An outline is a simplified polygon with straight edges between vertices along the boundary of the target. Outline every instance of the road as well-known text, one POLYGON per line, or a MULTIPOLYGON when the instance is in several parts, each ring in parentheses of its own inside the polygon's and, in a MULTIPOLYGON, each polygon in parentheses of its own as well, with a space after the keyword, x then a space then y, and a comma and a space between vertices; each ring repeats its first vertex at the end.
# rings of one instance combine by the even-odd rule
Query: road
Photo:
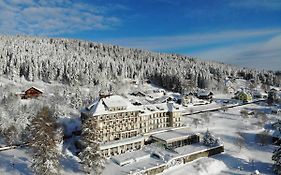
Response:
MULTIPOLYGON (((206 105, 194 106, 187 107, 188 109, 182 113, 183 116, 197 114, 207 112, 211 112, 215 111, 222 110, 222 106, 221 104, 214 102, 206 105)), ((223 108, 230 109, 228 108, 233 108, 246 105, 255 103, 265 101, 264 99, 261 99, 250 102, 244 103, 227 104, 223 107, 223 108)))

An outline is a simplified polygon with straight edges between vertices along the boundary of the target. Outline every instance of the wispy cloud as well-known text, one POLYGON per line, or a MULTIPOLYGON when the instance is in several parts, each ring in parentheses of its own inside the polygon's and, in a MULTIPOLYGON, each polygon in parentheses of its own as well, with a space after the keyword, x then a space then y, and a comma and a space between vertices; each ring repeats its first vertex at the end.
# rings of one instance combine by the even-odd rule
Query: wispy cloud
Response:
POLYGON ((117 5, 115 7, 99 6, 94 6, 90 4, 81 3, 76 1, 66 0, 58 0, 54 1, 44 0, 4 0, 0 2, 0 32, 8 34, 20 34, 43 35, 53 35, 60 34, 71 33, 75 31, 96 30, 101 30, 111 28, 119 24, 121 19, 110 15, 109 11, 113 9, 122 8, 117 5))
POLYGON ((122 38, 116 38, 104 40, 102 41, 113 44, 116 44, 128 47, 140 48, 154 50, 159 50, 172 49, 185 48, 197 46, 201 46, 213 44, 217 44, 227 42, 232 42, 244 40, 253 38, 269 36, 276 35, 281 33, 281 29, 266 29, 262 30, 248 30, 226 31, 210 33, 196 33, 184 35, 168 36, 146 37, 122 38))
POLYGON ((281 70, 281 29, 275 29, 243 30, 229 31, 224 31, 220 32, 182 35, 172 36, 145 37, 139 38, 110 39, 102 42, 121 45, 127 47, 142 48, 157 51, 178 50, 183 54, 190 55, 207 60, 213 60, 253 68, 281 70), (197 51, 192 50, 196 48, 197 51))
POLYGON ((227 47, 223 47, 206 51, 195 53, 194 54, 201 58, 209 60, 215 60, 238 65, 246 67, 263 69, 274 70, 281 70, 281 33, 280 35, 275 36, 268 40, 262 42, 245 44, 231 46, 227 47))

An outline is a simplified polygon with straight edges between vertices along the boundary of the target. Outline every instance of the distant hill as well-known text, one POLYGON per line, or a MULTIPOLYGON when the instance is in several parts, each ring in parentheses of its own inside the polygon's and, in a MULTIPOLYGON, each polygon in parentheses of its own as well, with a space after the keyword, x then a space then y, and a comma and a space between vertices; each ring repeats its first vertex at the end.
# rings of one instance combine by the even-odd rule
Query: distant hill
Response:
POLYGON ((91 85, 106 84, 111 81, 117 81, 125 78, 140 79, 148 79, 165 88, 179 92, 187 90, 192 87, 219 89, 222 87, 224 78, 228 76, 237 77, 242 77, 246 79, 255 79, 267 84, 280 86, 280 74, 270 71, 261 71, 243 68, 231 65, 208 61, 201 61, 195 58, 174 54, 164 54, 152 52, 144 50, 125 48, 111 45, 104 45, 99 43, 70 39, 52 38, 17 36, 0 36, 0 76, 5 76, 11 79, 23 77, 29 81, 42 80, 46 82, 57 81, 65 84, 74 85, 91 85))

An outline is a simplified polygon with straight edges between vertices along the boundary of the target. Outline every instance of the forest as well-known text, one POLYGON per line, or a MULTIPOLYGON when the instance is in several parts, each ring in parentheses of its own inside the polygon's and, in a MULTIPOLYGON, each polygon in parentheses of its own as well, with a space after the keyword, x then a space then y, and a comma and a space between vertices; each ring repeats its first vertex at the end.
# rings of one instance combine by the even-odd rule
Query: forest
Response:
POLYGON ((125 48, 113 45, 106 45, 94 42, 71 39, 40 37, 18 36, 10 36, 2 35, 0 38, 0 75, 12 80, 23 77, 29 81, 41 80, 48 83, 55 81, 72 86, 79 86, 87 85, 94 86, 98 85, 102 87, 109 88, 112 83, 117 82, 126 78, 142 80, 148 79, 158 85, 169 90, 180 92, 184 92, 196 87, 203 88, 209 88, 215 90, 221 90, 223 87, 223 82, 226 77, 241 77, 248 80, 253 79, 256 81, 270 85, 280 86, 281 82, 281 76, 280 72, 250 69, 211 61, 201 61, 200 59, 176 54, 157 53, 145 50, 125 48))

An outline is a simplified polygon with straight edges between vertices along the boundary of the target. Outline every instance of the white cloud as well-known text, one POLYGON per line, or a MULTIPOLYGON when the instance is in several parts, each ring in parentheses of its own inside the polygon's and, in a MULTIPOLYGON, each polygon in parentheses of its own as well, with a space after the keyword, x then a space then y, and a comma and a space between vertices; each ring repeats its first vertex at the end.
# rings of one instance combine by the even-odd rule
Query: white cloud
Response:
POLYGON ((262 69, 281 70, 281 29, 262 29, 258 30, 247 30, 225 31, 213 33, 202 33, 174 36, 166 36, 137 38, 111 39, 102 42, 121 45, 128 47, 141 48, 158 51, 164 51, 169 49, 174 50, 174 49, 185 50, 183 54, 190 55, 207 60, 213 60, 242 66, 262 69), (192 54, 192 48, 197 48, 201 51, 193 52, 192 54), (211 45, 211 49, 207 50, 204 48, 211 45))
POLYGON ((281 34, 279 34, 266 41, 257 43, 244 44, 227 47, 218 48, 207 51, 195 53, 193 54, 201 58, 209 60, 215 60, 227 63, 234 64, 246 67, 262 69, 275 70, 281 70, 281 34))
POLYGON ((249 30, 225 31, 213 33, 199 33, 183 35, 169 36, 147 37, 122 38, 116 38, 104 40, 102 41, 113 44, 116 44, 128 47, 140 48, 153 50, 157 50, 174 49, 190 47, 199 46, 203 46, 209 44, 216 44, 226 42, 230 42, 237 41, 245 39, 249 39, 257 37, 262 37, 270 35, 275 35, 281 32, 281 29, 266 29, 262 30, 249 30))
POLYGON ((70 33, 79 31, 90 30, 99 30, 111 28, 119 24, 121 19, 109 15, 110 7, 100 6, 95 6, 88 4, 80 3, 76 1, 66 0, 51 1, 43 0, 35 1, 37 0, 12 0, 10 1, 0 1, 0 32, 8 34, 20 34, 43 35, 54 35, 64 33, 70 33))

